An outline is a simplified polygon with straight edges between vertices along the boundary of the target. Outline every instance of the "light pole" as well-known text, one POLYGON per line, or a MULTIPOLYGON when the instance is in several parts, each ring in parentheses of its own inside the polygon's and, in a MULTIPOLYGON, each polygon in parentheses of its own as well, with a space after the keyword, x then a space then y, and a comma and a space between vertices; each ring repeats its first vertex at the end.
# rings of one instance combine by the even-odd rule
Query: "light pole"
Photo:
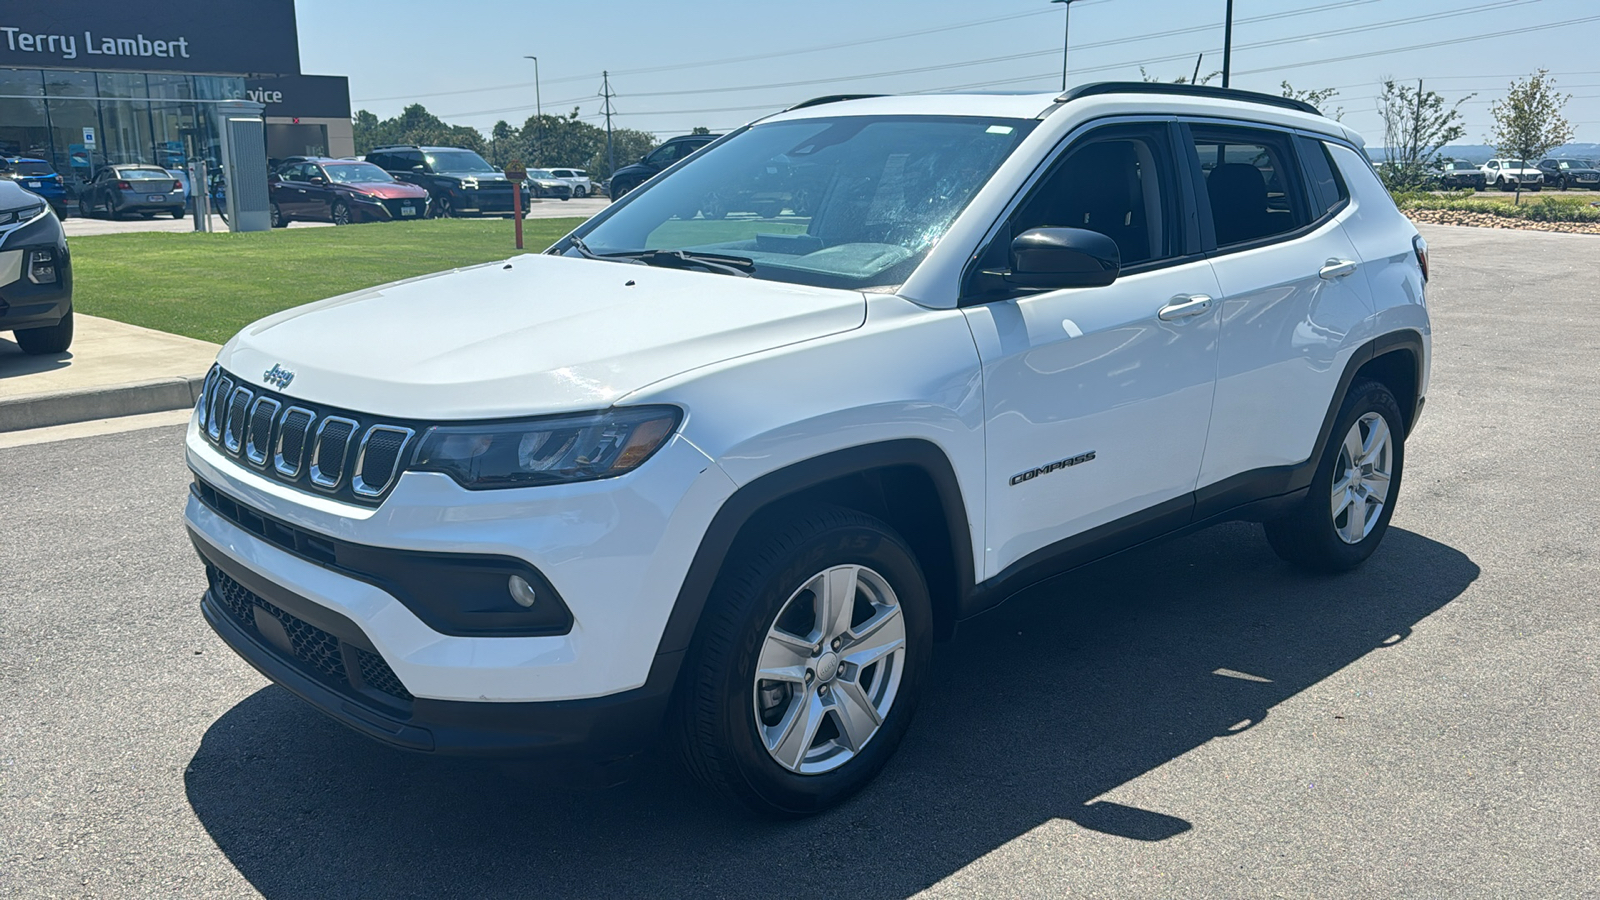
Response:
POLYGON ((1222 75, 1222 87, 1226 88, 1230 86, 1232 34, 1233 30, 1233 0, 1227 0, 1226 4, 1225 35, 1222 75))
POLYGON ((542 155, 542 132, 543 128, 542 115, 542 102, 540 98, 539 73, 538 57, 530 55, 523 57, 533 61, 535 69, 536 107, 536 121, 539 123, 537 129, 540 155, 542 155))
POLYGON ((1050 0, 1051 3, 1064 5, 1066 14, 1064 22, 1062 65, 1062 92, 1067 89, 1067 66, 1068 42, 1070 31, 1070 5, 1077 0, 1050 0))

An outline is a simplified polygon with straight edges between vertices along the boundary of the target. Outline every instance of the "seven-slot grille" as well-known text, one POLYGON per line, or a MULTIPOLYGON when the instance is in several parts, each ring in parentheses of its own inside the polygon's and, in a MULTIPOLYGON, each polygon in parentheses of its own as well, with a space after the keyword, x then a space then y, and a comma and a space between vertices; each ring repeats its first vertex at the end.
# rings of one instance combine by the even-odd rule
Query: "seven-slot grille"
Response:
POLYGON ((378 421, 369 416, 293 400, 264 389, 255 389, 215 365, 204 382, 198 407, 200 431, 218 449, 274 480, 369 505, 377 503, 398 479, 405 466, 417 430, 403 423, 378 421))

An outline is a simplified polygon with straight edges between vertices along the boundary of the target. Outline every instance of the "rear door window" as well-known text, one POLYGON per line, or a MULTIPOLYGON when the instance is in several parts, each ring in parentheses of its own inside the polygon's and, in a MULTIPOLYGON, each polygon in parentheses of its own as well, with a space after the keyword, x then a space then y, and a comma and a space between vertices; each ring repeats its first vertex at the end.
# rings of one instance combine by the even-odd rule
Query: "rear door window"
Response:
POLYGON ((1209 202, 1216 242, 1219 247, 1244 245, 1292 232, 1310 223, 1312 218, 1304 191, 1304 182, 1293 152, 1290 134, 1264 129, 1192 125, 1193 145, 1204 181, 1204 193, 1209 202))

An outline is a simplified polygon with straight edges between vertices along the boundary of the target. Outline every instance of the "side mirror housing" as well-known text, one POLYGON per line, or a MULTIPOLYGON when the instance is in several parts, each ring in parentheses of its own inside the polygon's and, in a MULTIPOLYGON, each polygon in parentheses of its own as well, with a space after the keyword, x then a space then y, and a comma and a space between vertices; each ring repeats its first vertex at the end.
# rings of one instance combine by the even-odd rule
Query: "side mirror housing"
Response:
POLYGON ((1010 249, 1011 269, 1001 274, 1007 284, 1019 287, 1050 289, 1105 286, 1114 282, 1120 273, 1120 251, 1114 240, 1098 232, 1079 228, 1045 227, 1026 230, 1012 240, 1010 249))
POLYGON ((320 176, 313 176, 309 179, 309 183, 316 185, 325 185, 327 180, 320 176))

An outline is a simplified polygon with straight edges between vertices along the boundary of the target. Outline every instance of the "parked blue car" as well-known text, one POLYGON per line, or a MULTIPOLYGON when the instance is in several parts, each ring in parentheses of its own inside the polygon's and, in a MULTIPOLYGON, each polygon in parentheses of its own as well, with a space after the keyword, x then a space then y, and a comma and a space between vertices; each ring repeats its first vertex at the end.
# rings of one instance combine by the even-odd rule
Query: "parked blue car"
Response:
POLYGON ((59 219, 67 218, 67 195, 63 179, 46 160, 26 157, 0 157, 0 176, 16 182, 25 189, 44 198, 54 211, 59 219))

